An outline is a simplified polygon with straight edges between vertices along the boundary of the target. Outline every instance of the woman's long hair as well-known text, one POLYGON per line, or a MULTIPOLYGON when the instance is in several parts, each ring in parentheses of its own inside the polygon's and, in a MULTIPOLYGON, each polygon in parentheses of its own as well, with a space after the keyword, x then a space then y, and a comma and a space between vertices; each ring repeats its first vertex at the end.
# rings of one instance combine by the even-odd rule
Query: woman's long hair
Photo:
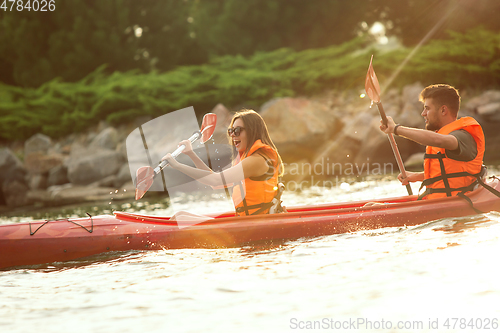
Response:
MULTIPOLYGON (((284 168, 282 160, 280 155, 269 134, 267 126, 262 116, 253 110, 243 109, 236 113, 231 120, 230 127, 232 127, 237 118, 242 120, 244 124, 248 142, 244 156, 248 153, 250 149, 255 142, 260 139, 263 143, 271 147, 275 151, 278 158, 279 176, 282 176, 284 172, 284 168)), ((230 144, 233 144, 231 136, 229 138, 230 144)))

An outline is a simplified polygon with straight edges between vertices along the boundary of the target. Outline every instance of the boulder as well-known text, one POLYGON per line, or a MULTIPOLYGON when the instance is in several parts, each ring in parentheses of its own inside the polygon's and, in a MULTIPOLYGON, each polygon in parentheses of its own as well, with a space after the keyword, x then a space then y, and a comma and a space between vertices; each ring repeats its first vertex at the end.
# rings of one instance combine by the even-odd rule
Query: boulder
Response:
POLYGON ((214 142, 219 143, 225 144, 228 142, 227 135, 227 129, 229 126, 232 119, 233 115, 224 105, 219 103, 214 108, 211 112, 217 115, 217 124, 213 136, 214 142))
POLYGON ((5 203, 9 207, 21 207, 29 204, 27 196, 29 189, 28 185, 22 180, 14 179, 10 179, 3 182, 2 187, 1 187, 5 203))
POLYGON ((28 171, 33 174, 43 174, 48 172, 53 168, 62 165, 64 159, 63 155, 55 153, 49 154, 47 155, 41 152, 33 152, 25 156, 25 166, 28 171))
POLYGON ((425 119, 421 116, 422 110, 422 105, 419 101, 418 106, 414 103, 406 102, 403 107, 399 115, 395 119, 396 123, 406 126, 411 127, 422 128, 425 124, 425 119))
POLYGON ((479 107, 489 104, 497 102, 500 102, 500 91, 494 90, 490 90, 485 92, 480 95, 470 99, 470 100, 465 103, 465 108, 473 112, 477 112, 479 107))
POLYGON ((0 148, 0 181, 6 179, 5 177, 9 170, 14 169, 22 169, 24 170, 22 162, 16 157, 10 149, 6 148, 0 148))
POLYGON ((88 155, 75 159, 71 159, 68 163, 68 178, 71 183, 79 185, 86 185, 100 180, 108 176, 116 174, 125 161, 122 155, 118 151, 105 150, 101 150, 88 155))
POLYGON ((24 153, 25 157, 31 154, 32 153, 37 153, 46 154, 49 149, 50 148, 52 143, 50 137, 47 136, 39 133, 34 135, 25 142, 24 153))
MULTIPOLYGON (((68 184, 60 186, 53 186, 48 188, 47 191, 30 191, 27 195, 27 197, 31 203, 40 203, 47 206, 57 206, 66 204, 70 204, 88 202, 109 202, 118 196, 115 189, 111 187, 96 187, 68 184)), ((129 199, 133 198, 134 190, 124 196, 121 192, 120 200, 122 198, 129 199)))
POLYGON ((48 187, 56 185, 62 185, 68 183, 69 183, 67 167, 63 165, 59 165, 48 171, 47 185, 48 187))
POLYGON ((124 159, 127 159, 127 148, 125 142, 119 142, 116 148, 116 152, 117 151, 122 155, 124 159))
POLYGON ((105 149, 113 150, 117 147, 118 143, 118 133, 116 129, 112 127, 109 127, 104 129, 92 139, 90 144, 90 148, 105 149))
POLYGON ((20 206, 24 205, 23 197, 28 189, 28 186, 25 179, 26 172, 21 161, 14 155, 10 149, 6 148, 0 148, 0 204, 6 204, 10 206, 20 206))
POLYGON ((380 117, 375 117, 370 120, 361 131, 364 135, 360 143, 360 149, 354 161, 357 165, 361 165, 371 163, 382 163, 392 157, 392 150, 386 134, 383 133, 380 129, 380 117))
POLYGON ((481 116, 487 120, 496 121, 500 121, 500 102, 492 102, 494 103, 490 103, 483 105, 479 106, 477 109, 477 113, 481 116))
POLYGON ((416 83, 408 85, 405 86, 402 91, 402 98, 404 103, 412 103, 417 109, 421 109, 422 104, 419 100, 419 98, 421 91, 425 88, 420 82, 416 82, 416 83))
POLYGON ((341 125, 341 122, 333 114, 326 104, 321 103, 303 98, 278 98, 264 105, 261 111, 261 114, 267 125, 272 139, 284 159, 294 160, 298 160, 302 158, 314 159, 315 151, 320 145, 329 139, 336 136, 341 125))
POLYGON ((48 178, 46 174, 33 174, 29 176, 29 188, 33 190, 46 189, 48 185, 47 182, 47 178, 48 178))
POLYGON ((115 186, 114 185, 117 181, 117 176, 113 174, 99 180, 88 185, 88 187, 106 187, 110 188, 115 186))
POLYGON ((125 184, 126 183, 132 181, 132 177, 130 171, 129 165, 127 164, 123 164, 116 176, 115 182, 114 182, 113 186, 119 188, 125 184))
POLYGON ((420 152, 413 154, 407 158, 404 162, 405 169, 406 168, 411 170, 415 170, 422 171, 423 169, 424 158, 425 152, 420 152))

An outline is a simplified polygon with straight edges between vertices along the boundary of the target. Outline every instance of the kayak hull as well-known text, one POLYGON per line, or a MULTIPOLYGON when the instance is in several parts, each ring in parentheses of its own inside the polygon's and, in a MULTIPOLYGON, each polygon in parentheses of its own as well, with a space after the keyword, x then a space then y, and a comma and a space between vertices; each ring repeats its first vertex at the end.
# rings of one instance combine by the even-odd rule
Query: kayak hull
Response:
MULTIPOLYGON (((0 226, 0 270, 11 267, 67 261, 113 251, 148 250, 194 248, 214 248, 235 247, 256 242, 265 242, 269 243, 295 239, 345 233, 389 227, 413 226, 437 219, 473 215, 478 213, 464 199, 457 197, 418 201, 415 196, 379 200, 390 204, 370 207, 362 207, 366 202, 356 202, 292 207, 288 213, 267 215, 237 217, 230 213, 225 213, 207 221, 188 226, 180 225, 166 217, 149 216, 115 211, 115 216, 105 215, 83 218, 13 224, 0 226)), ((475 208, 483 212, 500 211, 500 199, 484 189, 480 188, 468 194, 475 208)), ((489 184, 500 191, 499 181, 495 179, 489 184)))

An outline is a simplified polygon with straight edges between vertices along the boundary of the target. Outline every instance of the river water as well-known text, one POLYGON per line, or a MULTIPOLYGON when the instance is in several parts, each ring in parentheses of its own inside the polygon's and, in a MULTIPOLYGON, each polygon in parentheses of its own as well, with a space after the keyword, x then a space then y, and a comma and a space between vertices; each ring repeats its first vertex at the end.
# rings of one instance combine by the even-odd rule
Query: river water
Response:
MULTIPOLYGON (((297 331, 390 332, 498 332, 500 316, 500 282, 498 258, 500 254, 500 212, 489 212, 485 214, 432 221, 415 227, 382 229, 292 241, 273 247, 248 246, 243 248, 174 250, 151 252, 131 252, 112 257, 95 257, 90 260, 46 265, 0 272, 0 332, 293 332, 297 331)), ((369 198, 405 195, 405 188, 391 178, 382 178, 344 184, 328 189, 312 187, 300 192, 285 193, 284 200, 288 205, 357 200, 369 198)), ((138 204, 126 203, 93 209, 98 213, 119 209, 152 214, 170 214, 172 209, 160 201, 138 204)), ((32 219, 28 216, 3 217, 1 223, 9 223, 32 219)), ((79 210, 66 211, 52 214, 85 215, 79 210)))

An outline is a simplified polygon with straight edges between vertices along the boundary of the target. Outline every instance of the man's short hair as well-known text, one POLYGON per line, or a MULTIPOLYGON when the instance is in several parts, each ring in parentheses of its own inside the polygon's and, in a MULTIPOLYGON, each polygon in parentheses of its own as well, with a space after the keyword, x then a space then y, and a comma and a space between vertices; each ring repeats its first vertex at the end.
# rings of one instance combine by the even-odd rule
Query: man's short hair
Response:
POLYGON ((434 103, 437 107, 441 107, 442 105, 446 105, 454 115, 456 117, 460 108, 460 104, 461 100, 458 90, 451 86, 446 84, 435 84, 427 87, 420 93, 419 100, 423 103, 425 99, 432 98, 434 103))

